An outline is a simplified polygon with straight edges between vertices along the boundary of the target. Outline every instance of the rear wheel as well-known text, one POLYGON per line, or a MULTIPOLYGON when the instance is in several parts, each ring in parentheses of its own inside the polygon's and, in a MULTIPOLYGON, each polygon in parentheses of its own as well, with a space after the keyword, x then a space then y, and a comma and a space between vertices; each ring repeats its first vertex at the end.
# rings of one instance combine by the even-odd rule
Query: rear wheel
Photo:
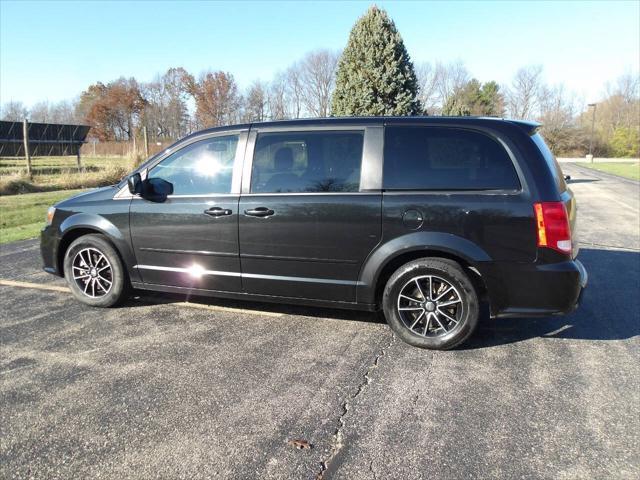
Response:
POLYGON ((74 296, 83 303, 97 307, 111 307, 122 301, 126 296, 128 284, 125 271, 121 261, 115 249, 102 235, 90 234, 78 238, 70 245, 65 254, 64 263, 64 271, 67 282, 74 296))
POLYGON ((479 313, 478 298, 472 283, 459 264, 452 260, 441 258, 424 258, 407 263, 398 269, 388 281, 383 294, 383 308, 387 322, 401 339, 414 346, 430 349, 450 349, 464 342, 473 332, 477 325, 479 313))

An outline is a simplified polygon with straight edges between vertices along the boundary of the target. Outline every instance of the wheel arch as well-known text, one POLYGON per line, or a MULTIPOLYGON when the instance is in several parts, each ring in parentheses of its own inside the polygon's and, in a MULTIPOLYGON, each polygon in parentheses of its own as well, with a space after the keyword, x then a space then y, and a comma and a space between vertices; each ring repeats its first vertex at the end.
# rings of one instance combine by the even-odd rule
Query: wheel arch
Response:
POLYGON ((117 253, 123 265, 125 271, 130 277, 131 273, 129 267, 134 264, 134 260, 133 253, 128 243, 120 230, 105 218, 99 215, 82 213, 68 217, 60 224, 60 239, 56 254, 56 266, 61 275, 64 276, 64 271, 63 264, 65 255, 72 242, 83 236, 91 234, 97 234, 101 235, 110 243, 117 253))
POLYGON ((435 232, 416 232, 395 239, 382 245, 369 256, 361 271, 358 293, 358 302, 380 305, 383 291, 388 280, 395 271, 402 265, 419 258, 432 257, 446 258, 457 262, 468 274, 481 300, 488 300, 487 289, 485 282, 477 267, 478 263, 491 261, 489 255, 475 244, 463 238, 450 234, 435 232))

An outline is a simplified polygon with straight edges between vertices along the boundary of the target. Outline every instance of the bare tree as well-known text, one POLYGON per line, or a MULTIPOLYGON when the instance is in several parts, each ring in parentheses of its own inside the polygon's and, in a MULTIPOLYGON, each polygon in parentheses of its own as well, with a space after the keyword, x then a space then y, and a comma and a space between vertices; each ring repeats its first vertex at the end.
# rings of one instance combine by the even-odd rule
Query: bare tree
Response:
POLYGON ((143 96, 147 102, 144 112, 144 122, 151 138, 176 139, 189 132, 188 122, 187 95, 184 79, 188 72, 181 68, 170 68, 163 76, 158 75, 154 81, 142 85, 143 96))
POLYGON ((607 83, 606 90, 607 94, 606 98, 598 107, 598 112, 601 119, 606 121, 609 125, 609 131, 613 132, 617 128, 622 127, 631 129, 640 127, 640 75, 627 72, 618 78, 613 85, 607 83))
POLYGON ((520 119, 526 119, 535 117, 537 111, 542 83, 542 67, 538 65, 520 68, 515 75, 510 88, 506 89, 507 110, 510 117, 520 119))
POLYGON ((62 124, 71 124, 78 123, 78 120, 75 114, 75 102, 71 101, 62 101, 55 103, 49 103, 47 100, 34 104, 29 113, 29 120, 32 122, 51 123, 62 124))
POLYGON ((299 64, 300 79, 302 86, 302 101, 306 110, 307 114, 313 117, 328 117, 331 103, 331 95, 335 81, 335 76, 339 55, 329 50, 317 50, 307 53, 299 64))
POLYGON ((287 75, 282 73, 275 74, 275 76, 269 87, 268 94, 268 105, 269 115, 272 120, 280 120, 289 118, 287 90, 287 75))
POLYGON ((567 152, 583 147, 587 137, 584 130, 579 128, 576 122, 577 101, 575 96, 567 94, 563 85, 549 87, 542 85, 539 92, 539 114, 536 119, 542 123, 541 131, 549 147, 554 153, 567 152))
MULTIPOLYGON (((640 80, 637 72, 633 74, 629 72, 620 77, 613 83, 606 86, 605 97, 597 102, 597 111, 595 119, 594 153, 599 154, 627 155, 637 156, 640 149, 640 80), (620 139, 623 143, 630 143, 626 153, 620 150, 620 139)), ((594 113, 592 109, 585 109, 578 118, 578 123, 584 128, 590 129, 594 113)))
POLYGON ((167 118, 165 94, 159 74, 154 81, 142 84, 141 89, 142 94, 147 102, 143 115, 143 124, 147 127, 148 133, 151 138, 161 138, 167 135, 167 131, 166 118, 167 118))
POLYGON ((7 121, 21 121, 27 119, 29 112, 22 102, 16 101, 11 100, 3 105, 1 112, 0 118, 7 121))
POLYGON ((629 71, 619 77, 613 85, 608 83, 606 86, 607 96, 620 95, 626 103, 631 103, 640 99, 640 75, 637 73, 634 74, 629 71))
POLYGON ((292 118, 300 118, 303 113, 303 102, 304 88, 302 80, 302 67, 300 62, 296 62, 288 68, 286 73, 287 81, 286 81, 289 116, 292 118))
POLYGON ((438 113, 442 107, 437 90, 437 81, 436 70, 431 63, 426 62, 416 66, 416 75, 418 80, 419 92, 419 99, 425 113, 431 115, 438 113))
POLYGON ((42 101, 33 105, 30 110, 29 117, 30 122, 50 123, 50 105, 48 101, 42 101))
POLYGON ((267 88, 261 81, 257 80, 250 86, 245 98, 243 118, 245 122, 262 121, 268 120, 268 99, 267 88))
POLYGON ((443 106, 456 91, 464 87, 470 80, 470 76, 469 72, 462 61, 460 60, 446 64, 438 62, 436 65, 436 85, 440 100, 443 106))
POLYGON ((448 63, 437 62, 434 66, 430 63, 424 63, 418 66, 416 74, 417 74, 420 91, 419 98, 426 114, 440 114, 443 108, 455 93, 460 91, 470 81, 471 77, 463 62, 459 60, 448 63))
POLYGON ((78 118, 76 114, 76 110, 78 99, 72 100, 65 100, 58 102, 51 106, 49 114, 52 123, 67 124, 73 124, 82 123, 82 119, 78 118))

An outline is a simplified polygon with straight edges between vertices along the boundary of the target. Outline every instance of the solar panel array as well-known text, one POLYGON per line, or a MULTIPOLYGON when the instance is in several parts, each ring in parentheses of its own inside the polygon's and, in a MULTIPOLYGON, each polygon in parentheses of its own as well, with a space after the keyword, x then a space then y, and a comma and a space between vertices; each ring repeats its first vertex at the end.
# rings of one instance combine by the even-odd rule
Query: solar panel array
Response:
MULTIPOLYGON (((38 123, 28 123, 28 130, 29 152, 31 157, 42 156, 66 156, 77 155, 87 136, 91 126, 81 125, 38 123)), ((24 145, 23 122, 0 121, 0 157, 25 157, 24 145)))

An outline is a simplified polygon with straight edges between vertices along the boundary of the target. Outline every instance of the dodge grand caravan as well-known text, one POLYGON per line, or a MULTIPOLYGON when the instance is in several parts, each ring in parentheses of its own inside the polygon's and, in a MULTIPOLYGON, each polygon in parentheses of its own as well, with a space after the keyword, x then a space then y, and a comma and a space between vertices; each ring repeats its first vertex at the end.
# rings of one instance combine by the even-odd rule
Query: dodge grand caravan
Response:
POLYGON ((479 305, 486 302, 492 317, 562 314, 574 310, 588 277, 577 256, 575 199, 535 123, 487 118, 412 117, 408 118, 337 118, 260 123, 209 129, 188 136, 149 160, 119 184, 83 193, 50 207, 40 243, 45 271, 65 277, 75 297, 94 307, 112 307, 125 297, 130 288, 213 296, 383 311, 387 321, 400 338, 416 347, 449 349, 467 340, 478 323, 479 305))

